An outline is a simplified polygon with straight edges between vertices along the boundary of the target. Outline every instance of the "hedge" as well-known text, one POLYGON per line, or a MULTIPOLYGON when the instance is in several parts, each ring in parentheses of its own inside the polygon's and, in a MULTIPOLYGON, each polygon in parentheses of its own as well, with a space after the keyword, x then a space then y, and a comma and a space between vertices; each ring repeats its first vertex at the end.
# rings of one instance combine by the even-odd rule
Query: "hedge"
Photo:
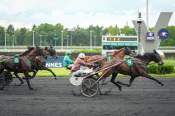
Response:
POLYGON ((168 64, 160 65, 152 64, 148 66, 148 71, 149 73, 158 74, 166 74, 173 73, 175 70, 174 69, 174 65, 168 64))

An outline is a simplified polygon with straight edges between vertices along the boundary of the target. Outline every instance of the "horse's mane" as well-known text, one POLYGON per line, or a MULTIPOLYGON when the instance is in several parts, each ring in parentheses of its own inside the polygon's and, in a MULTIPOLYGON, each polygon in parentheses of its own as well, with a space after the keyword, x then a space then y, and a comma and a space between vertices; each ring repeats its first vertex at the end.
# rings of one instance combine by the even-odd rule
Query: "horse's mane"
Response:
POLYGON ((139 58, 143 60, 149 59, 153 59, 152 58, 154 55, 154 53, 145 53, 144 55, 140 55, 140 54, 136 56, 135 57, 135 58, 139 58))
POLYGON ((24 56, 31 52, 34 48, 35 47, 28 47, 28 49, 24 52, 21 54, 20 55, 20 56, 24 56))
POLYGON ((38 55, 44 55, 43 50, 41 47, 37 46, 36 47, 36 51, 38 55))
POLYGON ((112 52, 112 56, 114 56, 122 51, 124 48, 121 48, 120 50, 112 52))
POLYGON ((50 47, 49 52, 51 56, 55 56, 56 54, 56 50, 50 47))

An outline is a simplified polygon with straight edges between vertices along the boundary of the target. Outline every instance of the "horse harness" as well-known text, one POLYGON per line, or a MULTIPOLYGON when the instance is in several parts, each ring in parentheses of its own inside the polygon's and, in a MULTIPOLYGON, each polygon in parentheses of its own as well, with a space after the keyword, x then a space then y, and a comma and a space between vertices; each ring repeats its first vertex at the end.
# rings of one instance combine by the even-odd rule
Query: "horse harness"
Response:
POLYGON ((134 76, 132 72, 132 67, 134 67, 134 61, 133 57, 132 57, 128 55, 127 54, 124 58, 125 63, 128 65, 130 71, 130 75, 133 76, 134 76))

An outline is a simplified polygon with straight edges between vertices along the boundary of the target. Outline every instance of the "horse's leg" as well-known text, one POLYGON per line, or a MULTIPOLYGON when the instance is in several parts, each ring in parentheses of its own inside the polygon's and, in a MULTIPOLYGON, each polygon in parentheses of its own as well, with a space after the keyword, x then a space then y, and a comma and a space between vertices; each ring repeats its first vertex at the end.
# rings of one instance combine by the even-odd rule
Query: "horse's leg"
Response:
POLYGON ((16 72, 14 72, 14 75, 17 76, 15 77, 19 79, 20 83, 21 84, 17 84, 17 86, 22 86, 20 85, 24 84, 23 79, 22 80, 16 72))
POLYGON ((130 78, 128 87, 130 87, 131 86, 133 82, 136 77, 135 76, 131 76, 131 78, 130 78))
POLYGON ((0 75, 4 70, 4 66, 2 65, 0 65, 0 75))
POLYGON ((162 86, 164 86, 164 84, 150 75, 145 72, 144 73, 143 72, 141 76, 142 76, 146 78, 150 79, 156 82, 162 86))
MULTIPOLYGON (((115 82, 115 83, 126 86, 127 86, 128 88, 129 84, 126 84, 122 82, 119 81, 115 82)), ((112 77, 117 77, 118 73, 114 72, 116 73, 112 73, 112 77)))
POLYGON ((30 79, 33 79, 36 75, 38 71, 36 70, 32 72, 34 73, 33 74, 30 79))
POLYGON ((111 82, 117 86, 120 91, 122 91, 122 89, 121 85, 119 85, 116 81, 115 83, 116 76, 117 78, 117 73, 115 74, 112 73, 112 75, 111 82))
POLYGON ((27 84, 29 89, 32 90, 34 89, 31 87, 30 81, 29 81, 31 76, 26 72, 27 73, 24 73, 27 84))
POLYGON ((52 73, 52 74, 55 78, 53 79, 57 79, 56 76, 56 74, 50 69, 46 67, 42 67, 41 71, 42 70, 46 70, 52 73))

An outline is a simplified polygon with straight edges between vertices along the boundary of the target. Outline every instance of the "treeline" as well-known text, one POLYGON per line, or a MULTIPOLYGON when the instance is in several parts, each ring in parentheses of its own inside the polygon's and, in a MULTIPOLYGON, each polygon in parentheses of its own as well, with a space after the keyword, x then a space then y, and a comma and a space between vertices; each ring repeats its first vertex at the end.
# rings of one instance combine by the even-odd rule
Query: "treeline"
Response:
MULTIPOLYGON (((100 26, 96 26, 90 25, 89 27, 85 28, 78 26, 72 29, 67 28, 63 25, 59 23, 55 25, 54 25, 46 23, 38 25, 33 25, 32 29, 29 29, 24 27, 20 28, 15 28, 11 23, 6 29, 2 26, 0 26, 0 44, 2 47, 5 43, 5 35, 6 37, 6 42, 8 46, 19 45, 24 45, 28 46, 33 45, 33 36, 35 45, 41 45, 45 46, 48 45, 61 46, 61 42, 63 38, 63 42, 64 46, 70 45, 77 46, 77 45, 86 46, 90 45, 90 37, 92 41, 92 45, 98 46, 101 45, 101 36, 104 35, 110 34, 111 35, 117 35, 121 34, 130 35, 136 35, 135 29, 128 26, 124 26, 123 28, 119 28, 117 25, 113 26, 106 27, 100 26)), ((165 41, 162 42, 161 45, 166 46, 171 46, 175 45, 175 26, 170 26, 166 29, 168 29, 170 33, 169 39, 165 41)))

